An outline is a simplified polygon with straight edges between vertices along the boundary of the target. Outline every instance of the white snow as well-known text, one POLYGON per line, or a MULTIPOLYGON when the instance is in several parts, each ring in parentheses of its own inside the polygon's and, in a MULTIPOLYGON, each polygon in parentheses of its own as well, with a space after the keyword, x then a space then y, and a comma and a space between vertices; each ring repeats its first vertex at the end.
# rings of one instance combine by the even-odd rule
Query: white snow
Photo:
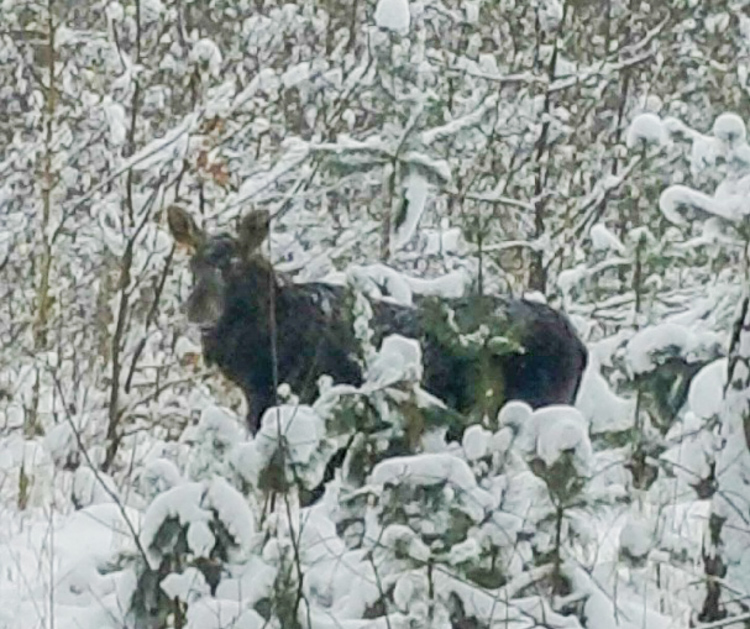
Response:
POLYGON ((650 551, 654 544, 654 529, 653 524, 646 519, 631 516, 620 532, 620 547, 628 553, 632 558, 641 558, 646 556, 650 551))
POLYGON ((346 274, 335 274, 327 277, 323 280, 334 284, 346 283, 355 287, 371 299, 389 299, 403 305, 413 305, 413 294, 448 298, 459 298, 464 296, 471 281, 470 276, 463 270, 459 269, 438 277, 427 279, 409 276, 383 264, 373 264, 364 266, 356 265, 349 265, 346 274))
POLYGON ((647 112, 638 115, 633 119, 628 129, 626 140, 626 144, 628 148, 632 148, 641 143, 663 145, 668 141, 669 135, 659 116, 653 113, 647 112))
MULTIPOLYGON (((671 469, 675 479, 674 491, 684 494, 692 491, 692 487, 699 485, 703 481, 709 481, 713 471, 714 460, 716 453, 720 448, 720 443, 717 436, 705 430, 705 421, 710 418, 701 417, 691 409, 684 412, 667 434, 670 443, 674 444, 661 454, 660 460, 667 463, 667 469, 671 469)), ((717 399, 715 391, 712 396, 707 401, 715 403, 717 399)), ((723 399, 720 395, 719 400, 723 399)))
POLYGON ((191 482, 174 487, 156 496, 146 511, 140 533, 141 542, 152 564, 156 564, 165 552, 158 544, 165 526, 178 526, 186 532, 186 539, 190 552, 197 557, 209 557, 216 543, 216 539, 210 524, 215 517, 219 519, 241 553, 246 553, 250 546, 255 529, 254 518, 247 503, 242 496, 221 477, 216 477, 212 480, 199 483, 191 482))
POLYGON ((558 274, 556 282, 563 295, 568 299, 570 299, 570 295, 586 278, 589 274, 588 270, 583 264, 578 267, 567 269, 558 274))
POLYGON ((459 269, 441 276, 430 279, 426 279, 404 276, 413 292, 425 296, 443 297, 448 299, 453 298, 459 298, 464 296, 466 292, 471 279, 464 270, 459 269))
POLYGON ((470 491, 476 487, 476 481, 471 471, 465 462, 449 454, 426 454, 407 457, 395 457, 379 463, 373 470, 371 482, 378 485, 406 483, 420 485, 431 485, 447 482, 452 485, 463 490, 470 491))
POLYGON ((683 185, 678 184, 670 186, 664 190, 660 196, 659 203, 660 210, 669 221, 677 225, 683 226, 689 223, 682 215, 680 211, 697 210, 705 214, 714 215, 727 221, 734 222, 746 216, 750 211, 747 207, 745 193, 730 193, 722 197, 711 197, 706 194, 683 185))
POLYGON ((419 341, 394 334, 384 338, 380 349, 377 355, 369 364, 366 371, 366 383, 362 390, 375 389, 380 389, 400 383, 420 383, 422 376, 422 354, 419 341))
POLYGON ((55 583, 54 600, 48 599, 53 606, 47 610, 56 618, 55 625, 72 629, 77 626, 115 627, 127 608, 135 585, 132 572, 126 569, 108 573, 101 569, 116 558, 119 551, 131 553, 136 550, 125 517, 137 530, 140 518, 136 511, 110 503, 91 506, 65 516, 59 515, 28 522, 21 530, 5 529, 0 535, 0 599, 3 603, 0 613, 0 627, 32 626, 39 617, 39 598, 49 592, 48 584, 55 583))
POLYGON ((290 66, 281 76, 281 82, 286 88, 293 87, 306 80, 311 76, 311 65, 308 61, 290 66))
POLYGON ((43 443, 45 449, 56 466, 60 467, 64 467, 68 462, 76 459, 78 455, 78 445, 74 428, 69 422, 63 422, 53 427, 44 437, 43 443))
POLYGON ((188 114, 180 124, 176 125, 163 136, 153 140, 128 159, 121 167, 122 172, 131 167, 140 171, 152 170, 171 160, 181 160, 187 152, 190 131, 196 124, 198 119, 195 114, 188 114))
POLYGON ((220 457, 242 439, 242 432, 237 417, 226 409, 213 404, 209 404, 202 409, 200 419, 197 426, 190 426, 182 433, 181 438, 183 442, 191 444, 191 457, 188 468, 191 477, 196 480, 211 479, 215 473, 225 473, 224 460, 220 457))
POLYGON ((12 501, 17 501, 21 499, 22 490, 26 492, 25 498, 30 505, 36 506, 44 504, 45 498, 53 485, 55 470, 53 461, 40 440, 27 440, 22 438, 20 434, 16 433, 0 442, 0 479, 5 479, 0 485, 1 495, 12 501), (19 486, 18 477, 18 472, 22 468, 30 474, 32 483, 24 490, 19 486))
POLYGON ((187 629, 261 629, 266 625, 266 621, 254 610, 239 602, 203 597, 195 604, 189 607, 187 613, 187 629))
POLYGON ((404 613, 408 613, 413 604, 424 599, 430 588, 429 582, 425 574, 407 573, 398 579, 393 594, 395 603, 398 609, 404 613))
MULTIPOLYGON (((239 109, 254 97, 258 93, 272 93, 277 89, 280 84, 280 79, 273 68, 265 67, 258 72, 241 92, 236 95, 232 104, 232 109, 239 109)), ((269 123, 266 118, 260 117, 253 122, 253 127, 256 133, 260 134, 268 130, 269 123)))
POLYGON ((499 426, 509 426, 513 428, 517 431, 523 430, 525 425, 529 422, 533 413, 532 409, 527 403, 517 400, 506 403, 499 412, 498 419, 499 426))
POLYGON ((346 282, 372 299, 380 299, 387 297, 402 305, 412 305, 412 289, 407 278, 392 268, 381 264, 374 264, 366 266, 352 265, 348 268, 346 275, 346 282))
POLYGON ((536 449, 540 458, 550 467, 568 450, 574 453, 574 463, 579 474, 586 475, 589 470, 592 454, 592 449, 589 441, 585 423, 577 418, 567 417, 556 417, 549 425, 541 424, 536 449))
POLYGON ((726 359, 718 359, 703 367, 694 377, 690 385, 688 395, 688 406, 699 418, 711 419, 721 411, 724 400, 723 392, 727 377, 727 368, 728 364, 726 359))
POLYGON ((320 441, 324 438, 325 434, 323 420, 309 405, 282 405, 267 409, 261 418, 261 427, 255 439, 255 451, 261 465, 268 464, 282 441, 290 462, 303 464, 309 462, 318 449, 320 441))
POLYGON ((417 533, 407 526, 399 524, 390 524, 382 534, 381 541, 384 547, 392 549, 399 553, 402 549, 406 549, 406 555, 416 562, 425 562, 429 560, 431 554, 429 548, 420 538, 417 533))
POLYGON ((124 9, 121 3, 116 1, 108 3, 105 12, 108 21, 114 22, 121 21, 124 16, 124 9))
POLYGON ((110 101, 105 104, 104 109, 110 129, 110 140, 114 146, 119 146, 123 145, 127 138, 128 126, 125 109, 121 104, 110 101))
POLYGON ((255 521, 253 513, 248 502, 242 494, 221 477, 215 477, 207 488, 206 499, 216 513, 229 534, 233 537, 242 552, 248 553, 250 549, 255 531, 255 521))
POLYGON ((737 145, 745 142, 746 136, 746 127, 741 117, 736 114, 727 112, 719 115, 715 121, 711 131, 715 137, 729 145, 737 145))
POLYGON ((418 173, 414 172, 407 176, 404 183, 405 187, 404 195, 407 202, 407 212, 401 225, 397 227, 394 240, 394 250, 400 249, 406 245, 414 236, 416 232, 417 226, 424 212, 426 206, 428 193, 428 181, 418 173))
POLYGON ((161 0, 144 0, 141 5, 141 19, 146 23, 154 22, 162 16, 165 10, 165 7, 161 0))
POLYGON ((686 362, 694 362, 701 359, 718 355, 721 351, 723 340, 721 336, 716 333, 708 331, 694 331, 682 325, 675 323, 663 323, 646 327, 633 336, 628 343, 626 348, 628 363, 634 374, 646 373, 652 370, 665 358, 672 356, 682 357, 686 362))
POLYGON ((560 24, 564 15, 562 3, 557 0, 534 0, 532 4, 536 9, 540 24, 543 30, 547 31, 551 31, 557 28, 560 24))
POLYGON ((417 167, 423 170, 430 171, 432 175, 439 178, 445 184, 449 184, 452 180, 452 172, 449 163, 443 159, 437 159, 420 151, 405 151, 402 156, 403 161, 413 167, 417 167))
POLYGON ((462 439, 462 446, 466 457, 468 461, 474 461, 487 455, 491 446, 493 434, 479 425, 473 425, 465 430, 462 439))
POLYGON ((195 355, 200 356, 202 351, 200 345, 192 341, 184 336, 180 336, 175 345, 175 354, 181 358, 191 355, 195 355))
POLYGON ((156 495, 183 483, 184 481, 179 470, 173 462, 167 459, 161 458, 157 458, 146 463, 137 473, 136 484, 142 495, 152 500, 156 495))
POLYGON ((72 495, 76 504, 80 506, 87 506, 110 502, 115 502, 121 499, 115 483, 111 476, 101 471, 95 471, 90 467, 82 465, 75 471, 72 488, 72 495))
POLYGON ((624 246, 617 236, 604 225, 600 223, 598 223, 591 227, 590 234, 593 247, 595 251, 613 252, 622 255, 626 253, 624 246))
MULTIPOLYGON (((195 434, 194 439, 199 442, 212 441, 218 442, 226 447, 239 441, 241 433, 234 414, 226 409, 215 404, 211 404, 202 409, 199 422, 195 434)), ((188 438, 183 432, 183 439, 188 438)))
POLYGON ((420 249, 424 255, 429 256, 441 254, 447 255, 459 253, 462 246, 464 246, 462 231, 460 227, 451 227, 447 217, 441 220, 439 229, 424 229, 420 234, 420 249))
POLYGON ((380 28, 405 34, 409 31, 410 21, 409 0, 378 0, 374 15, 376 24, 380 28))
POLYGON ((634 426, 636 402, 634 399, 625 399, 615 394, 601 373, 598 360, 595 354, 590 354, 588 364, 583 376, 576 402, 576 407, 590 425, 590 430, 592 435, 610 432, 621 432, 634 426))
POLYGON ((479 18, 480 4, 480 0, 463 0, 462 4, 465 14, 467 23, 473 24, 477 23, 479 18))
POLYGON ((468 617, 475 617, 488 626, 495 624, 514 629, 533 629, 539 625, 557 629, 572 629, 577 626, 572 620, 553 611, 543 598, 533 595, 527 597, 511 600, 511 590, 503 588, 497 590, 479 589, 462 579, 441 571, 435 574, 435 591, 455 594, 461 602, 468 617))
POLYGON ((695 138, 692 144, 690 160, 691 172, 694 176, 698 176, 707 169, 715 165, 718 152, 714 138, 705 137, 695 138))
POLYGON ((206 63, 210 74, 214 76, 218 76, 221 70, 222 60, 221 52, 216 43, 209 39, 204 38, 197 41, 193 46, 190 57, 192 61, 206 63))
POLYGON ((230 208, 244 205, 256 195, 262 192, 290 171, 301 164, 310 156, 310 145, 298 138, 289 138, 281 145, 284 152, 271 169, 262 171, 245 179, 237 192, 227 196, 225 206, 230 208))
POLYGON ((276 571, 255 554, 249 557, 248 561, 221 581, 216 592, 216 598, 220 600, 228 600, 243 604, 249 607, 272 593, 276 571))
POLYGON ((475 538, 471 537, 464 541, 451 547, 449 562, 453 565, 457 565, 465 562, 469 562, 477 559, 481 553, 481 548, 478 541, 475 538))
POLYGON ((207 526, 212 516, 202 505, 202 499, 205 489, 203 483, 186 483, 158 495, 153 501, 145 513, 140 533, 141 543, 148 552, 150 560, 157 566, 161 555, 160 550, 153 545, 161 528, 167 520, 174 519, 181 525, 188 528, 188 536, 195 545, 191 547, 191 551, 197 556, 207 557, 214 546, 214 538, 207 526), (190 528, 197 532, 193 535, 190 534, 190 528))
POLYGON ((188 567, 181 573, 171 573, 161 581, 160 586, 170 598, 177 598, 187 604, 193 604, 202 597, 210 595, 210 589, 203 574, 197 569, 192 567, 188 567))
POLYGON ((582 414, 575 407, 559 405, 540 408, 534 411, 530 421, 523 427, 522 437, 529 446, 533 440, 535 454, 550 467, 567 451, 573 452, 573 462, 577 472, 582 476, 588 475, 592 460, 592 448, 588 434, 588 425, 582 414))

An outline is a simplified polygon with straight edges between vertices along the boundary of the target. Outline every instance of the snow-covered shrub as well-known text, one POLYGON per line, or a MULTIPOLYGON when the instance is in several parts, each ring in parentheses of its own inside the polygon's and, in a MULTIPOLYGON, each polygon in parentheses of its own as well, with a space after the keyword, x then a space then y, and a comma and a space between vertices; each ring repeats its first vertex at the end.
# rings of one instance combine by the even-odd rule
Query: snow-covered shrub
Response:
POLYGON ((209 479, 218 474, 224 476, 228 475, 228 458, 231 451, 242 439, 245 432, 240 420, 233 414, 215 405, 210 405, 203 409, 198 424, 187 428, 181 435, 181 441, 189 445, 190 449, 190 463, 187 471, 190 478, 196 480, 209 479))
POLYGON ((218 476, 210 480, 180 484, 156 496, 146 511, 139 536, 139 547, 145 553, 145 557, 138 557, 134 567, 138 576, 138 586, 131 603, 131 610, 138 622, 155 622, 162 625, 169 618, 180 617, 197 602, 214 594, 229 565, 246 562, 257 543, 255 535, 257 510, 225 480, 218 476))
MULTIPOLYGON (((537 565, 557 566, 544 577, 552 580, 550 587, 559 592, 559 564, 569 531, 581 528, 567 512, 585 502, 582 492, 588 480, 592 458, 586 423, 576 410, 566 406, 533 411, 523 403, 509 403, 500 415, 501 429, 493 435, 477 426, 466 431, 463 448, 388 458, 375 466, 365 491, 370 498, 359 504, 366 509, 361 540, 362 549, 370 549, 384 583, 403 583, 408 593, 435 578, 432 570, 445 570, 482 587, 497 588, 537 565)), ((393 596, 394 605, 406 614, 411 608, 399 598, 399 585, 391 595, 384 585, 382 595, 393 596)), ((449 613, 453 605, 449 596, 440 596, 434 613, 449 613)))
POLYGON ((732 602, 748 593, 746 541, 729 524, 743 526, 737 516, 743 509, 741 501, 748 462, 747 431, 740 427, 746 419, 747 376, 744 332, 747 318, 747 259, 741 252, 746 250, 748 241, 746 229, 747 179, 750 168, 750 149, 747 145, 745 123, 737 114, 726 113, 716 117, 710 134, 706 136, 673 117, 655 118, 652 123, 660 126, 664 134, 691 141, 691 186, 678 182, 663 190, 658 204, 663 216, 691 239, 687 244, 707 254, 711 271, 724 266, 716 275, 716 289, 723 296, 708 307, 699 301, 682 318, 704 325, 713 323, 718 334, 694 335, 675 325, 655 329, 635 344, 635 363, 648 363, 648 348, 677 348, 682 354, 695 356, 703 353, 704 366, 695 376, 687 396, 687 410, 680 425, 674 426, 668 435, 674 445, 662 455, 666 468, 673 473, 675 490, 685 486, 691 487, 702 498, 711 498, 712 511, 706 528, 701 557, 707 579, 702 609, 698 617, 701 621, 722 620, 730 610, 745 611, 741 606, 734 608, 732 602), (730 339, 728 360, 714 360, 720 352, 714 348, 730 339), (711 193, 703 192, 706 187, 714 188, 711 193))

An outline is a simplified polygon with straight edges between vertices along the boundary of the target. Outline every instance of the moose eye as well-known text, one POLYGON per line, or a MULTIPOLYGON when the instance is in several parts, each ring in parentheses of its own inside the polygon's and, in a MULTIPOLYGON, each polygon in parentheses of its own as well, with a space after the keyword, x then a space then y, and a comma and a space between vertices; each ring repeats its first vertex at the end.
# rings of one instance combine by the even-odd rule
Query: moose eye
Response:
POLYGON ((230 264, 235 253, 234 248, 230 243, 223 242, 219 242, 209 251, 206 257, 207 258, 207 262, 213 266, 224 267, 230 264))

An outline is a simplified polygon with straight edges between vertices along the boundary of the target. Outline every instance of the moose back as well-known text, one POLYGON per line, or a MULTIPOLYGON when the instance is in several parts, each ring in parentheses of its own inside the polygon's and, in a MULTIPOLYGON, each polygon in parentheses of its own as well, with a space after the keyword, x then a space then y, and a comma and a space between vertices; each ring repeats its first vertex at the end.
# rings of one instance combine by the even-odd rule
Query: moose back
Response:
MULTIPOLYGON (((258 250, 269 233, 270 215, 265 210, 246 213, 236 234, 206 235, 184 209, 172 205, 168 212, 169 227, 176 241, 192 249, 193 288, 187 303, 188 321, 200 326, 204 358, 243 390, 248 403, 248 424, 254 434, 264 411, 275 403, 275 383, 288 383, 304 404, 315 400, 319 376, 329 374, 335 382, 361 385, 363 377, 347 289, 322 283, 283 283, 258 250)), ((587 361, 587 351, 565 315, 540 303, 499 297, 473 297, 449 300, 421 299, 414 308, 381 301, 372 302, 375 344, 392 332, 421 340, 424 364, 423 387, 457 411, 464 414, 479 407, 493 414, 507 400, 523 400, 533 407, 574 403, 587 361), (490 347, 467 347, 456 331, 456 323, 459 329, 475 329, 485 323, 495 335, 511 338, 511 346, 501 350, 490 347)))

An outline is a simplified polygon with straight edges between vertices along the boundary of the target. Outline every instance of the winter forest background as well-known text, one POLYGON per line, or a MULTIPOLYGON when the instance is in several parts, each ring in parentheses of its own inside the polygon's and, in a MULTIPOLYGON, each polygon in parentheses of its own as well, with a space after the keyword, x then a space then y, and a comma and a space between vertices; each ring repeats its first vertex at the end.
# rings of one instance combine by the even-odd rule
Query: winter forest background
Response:
POLYGON ((323 629, 371 627, 646 628, 750 626, 750 257, 750 155, 745 124, 750 116, 750 2, 720 0, 298 0, 116 1, 4 0, 0 10, 0 628, 270 627, 323 629), (258 439, 247 436, 241 393, 202 362, 197 332, 188 325, 182 308, 191 282, 186 253, 174 245, 166 226, 166 209, 176 202, 189 209, 208 230, 231 229, 249 208, 268 208, 274 219, 265 253, 292 281, 331 280, 407 303, 418 293, 452 296, 474 290, 543 299, 569 313, 591 353, 576 407, 531 412, 516 404, 504 408, 498 430, 477 423, 450 445, 426 429, 418 433, 410 458, 386 456, 389 439, 414 428, 399 401, 418 391, 415 366, 369 350, 389 366, 389 386, 365 386, 358 395, 380 414, 376 422, 325 382, 318 402, 265 424, 258 439), (320 482, 324 467, 342 442, 356 446, 320 500, 306 508, 299 496, 320 482))

